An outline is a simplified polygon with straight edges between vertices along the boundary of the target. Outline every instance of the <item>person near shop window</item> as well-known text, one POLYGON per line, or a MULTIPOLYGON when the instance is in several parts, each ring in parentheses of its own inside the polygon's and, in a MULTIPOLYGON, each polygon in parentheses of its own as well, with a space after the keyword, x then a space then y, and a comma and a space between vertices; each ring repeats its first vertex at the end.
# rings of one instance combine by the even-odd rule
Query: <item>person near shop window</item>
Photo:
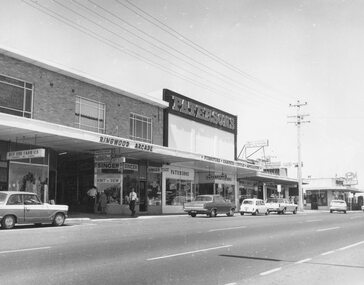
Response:
POLYGON ((100 202, 100 209, 102 214, 106 214, 106 213, 107 197, 105 193, 104 192, 103 190, 100 195, 100 199, 99 204, 100 202))
POLYGON ((97 192, 97 188, 96 186, 92 186, 87 192, 88 200, 88 208, 89 212, 94 212, 95 210, 96 200, 97 192))
POLYGON ((134 189, 135 188, 131 188, 131 192, 129 194, 129 208, 131 212, 131 216, 135 216, 135 205, 137 201, 138 198, 136 193, 134 189))

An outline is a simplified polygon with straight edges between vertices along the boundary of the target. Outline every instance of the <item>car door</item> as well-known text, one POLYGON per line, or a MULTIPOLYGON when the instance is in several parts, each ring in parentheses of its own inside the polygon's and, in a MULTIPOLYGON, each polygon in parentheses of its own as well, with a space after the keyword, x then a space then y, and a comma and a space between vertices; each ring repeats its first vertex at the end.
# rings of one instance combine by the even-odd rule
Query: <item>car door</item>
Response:
POLYGON ((6 203, 6 212, 3 213, 6 214, 12 214, 16 216, 17 218, 17 223, 24 223, 25 221, 25 211, 23 202, 21 194, 13 194, 11 195, 10 195, 6 203))
POLYGON ((48 207, 40 201, 37 195, 33 194, 23 194, 23 198, 25 211, 25 221, 29 223, 40 223, 49 221, 49 217, 50 215, 48 207))

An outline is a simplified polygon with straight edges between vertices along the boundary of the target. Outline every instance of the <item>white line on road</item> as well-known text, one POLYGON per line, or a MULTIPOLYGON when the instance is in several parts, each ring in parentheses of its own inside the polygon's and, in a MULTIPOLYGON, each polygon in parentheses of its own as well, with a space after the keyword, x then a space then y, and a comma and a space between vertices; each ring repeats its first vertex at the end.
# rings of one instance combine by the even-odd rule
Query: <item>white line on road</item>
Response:
POLYGON ((332 230, 338 229, 341 227, 333 227, 331 228, 319 229, 315 231, 320 232, 332 230))
POLYGON ((310 258, 306 258, 308 259, 305 259, 295 262, 295 264, 299 264, 307 262, 313 260, 310 258))
POLYGON ((50 247, 40 247, 38 248, 32 248, 24 249, 12 250, 4 251, 0 251, 0 254, 10 253, 23 252, 28 251, 43 250, 52 248, 50 247))
POLYGON ((344 250, 357 246, 361 244, 364 244, 364 241, 363 241, 353 244, 350 245, 345 247, 340 248, 337 250, 344 250))
POLYGON ((354 219, 363 218, 361 215, 359 216, 350 217, 350 219, 354 219))
POLYGON ((277 268, 264 272, 260 273, 261 276, 264 276, 278 271, 282 269, 280 266, 279 268, 277 268))
POLYGON ((336 251, 330 251, 320 254, 323 256, 331 254, 335 252, 336 251))
POLYGON ((307 220, 306 223, 314 222, 318 222, 323 220, 317 219, 315 220, 307 220))
POLYGON ((222 231, 229 230, 242 229, 247 227, 245 226, 241 226, 239 227, 234 227, 224 228, 214 229, 210 229, 208 232, 222 231))
POLYGON ((185 255, 201 252, 213 250, 224 248, 230 247, 233 245, 224 245, 226 246, 222 246, 216 247, 203 249, 199 250, 191 251, 180 253, 168 255, 157 257, 147 259, 147 261, 149 261, 161 259, 173 257, 185 255))

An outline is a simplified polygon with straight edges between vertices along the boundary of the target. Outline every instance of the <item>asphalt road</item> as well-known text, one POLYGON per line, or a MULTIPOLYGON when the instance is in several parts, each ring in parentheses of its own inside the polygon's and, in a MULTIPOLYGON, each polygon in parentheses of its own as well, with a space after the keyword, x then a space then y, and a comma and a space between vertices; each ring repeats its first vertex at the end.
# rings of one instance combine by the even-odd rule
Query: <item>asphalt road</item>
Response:
POLYGON ((126 219, 68 221, 66 226, 56 228, 49 226, 24 226, 9 230, 0 230, 0 284, 195 284, 344 284, 364 284, 364 213, 359 212, 346 213, 306 213, 280 215, 272 214, 268 216, 241 216, 237 214, 233 217, 219 216, 215 218, 180 216, 143 217, 126 219))

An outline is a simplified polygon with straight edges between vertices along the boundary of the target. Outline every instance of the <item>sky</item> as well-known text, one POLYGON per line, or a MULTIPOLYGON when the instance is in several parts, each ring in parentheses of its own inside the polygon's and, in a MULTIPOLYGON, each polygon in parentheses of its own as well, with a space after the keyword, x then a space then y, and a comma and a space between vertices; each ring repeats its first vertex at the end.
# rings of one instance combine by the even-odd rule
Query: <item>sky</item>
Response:
MULTIPOLYGON (((357 173, 360 188, 364 190, 364 151, 362 146, 364 142, 364 116, 362 112, 364 105, 364 83, 362 69, 364 65, 364 19, 362 15, 364 0, 302 0, 71 0, 2 0, 0 14, 0 47, 14 51, 26 56, 82 75, 141 96, 162 100, 162 89, 167 88, 186 96, 238 116, 238 154, 247 141, 268 140, 270 145, 253 156, 257 158, 265 156, 276 162, 293 163, 298 161, 297 142, 297 128, 294 123, 297 109, 289 104, 306 103, 299 109, 306 122, 301 127, 301 156, 303 164, 302 177, 323 178, 343 177, 348 172, 357 173)), ((294 177, 297 171, 289 168, 289 175, 294 177)))

